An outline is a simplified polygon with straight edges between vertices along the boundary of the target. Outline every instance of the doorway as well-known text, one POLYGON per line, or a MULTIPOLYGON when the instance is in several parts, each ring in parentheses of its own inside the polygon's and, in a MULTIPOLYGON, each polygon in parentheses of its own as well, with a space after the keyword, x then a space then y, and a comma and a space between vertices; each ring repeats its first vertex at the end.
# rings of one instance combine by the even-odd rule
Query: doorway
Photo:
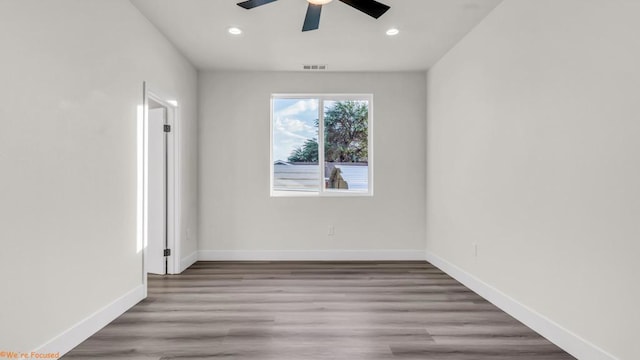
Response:
POLYGON ((149 90, 145 83, 144 98, 144 152, 143 159, 144 163, 143 200, 144 205, 143 214, 144 247, 143 258, 143 277, 146 284, 147 274, 157 274, 162 275, 179 273, 179 254, 177 250, 179 246, 179 239, 177 235, 178 222, 176 206, 180 203, 176 200, 178 179, 177 166, 177 102, 169 99, 149 90))

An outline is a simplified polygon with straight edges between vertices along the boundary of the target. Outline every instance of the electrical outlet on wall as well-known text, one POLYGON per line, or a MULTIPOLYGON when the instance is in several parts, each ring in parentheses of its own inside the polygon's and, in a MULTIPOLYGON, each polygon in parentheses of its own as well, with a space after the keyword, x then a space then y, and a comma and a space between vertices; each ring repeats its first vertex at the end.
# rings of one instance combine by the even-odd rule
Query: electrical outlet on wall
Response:
POLYGON ((335 229, 334 225, 329 225, 328 230, 328 236, 332 236, 335 235, 335 229))
POLYGON ((475 257, 479 256, 478 255, 478 243, 473 243, 474 258, 475 257))

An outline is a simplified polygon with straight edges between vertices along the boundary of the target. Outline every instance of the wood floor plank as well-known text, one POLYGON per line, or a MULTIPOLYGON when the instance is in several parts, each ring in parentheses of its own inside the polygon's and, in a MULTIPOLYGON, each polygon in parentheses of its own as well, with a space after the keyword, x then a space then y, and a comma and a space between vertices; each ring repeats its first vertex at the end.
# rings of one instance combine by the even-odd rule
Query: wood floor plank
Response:
POLYGON ((198 262, 178 276, 149 276, 148 298, 143 301, 67 354, 64 359, 196 360, 201 359, 268 360, 323 360, 328 359, 361 360, 475 360, 492 359, 564 360, 574 358, 500 310, 429 263, 416 261, 402 262, 255 262, 198 262))

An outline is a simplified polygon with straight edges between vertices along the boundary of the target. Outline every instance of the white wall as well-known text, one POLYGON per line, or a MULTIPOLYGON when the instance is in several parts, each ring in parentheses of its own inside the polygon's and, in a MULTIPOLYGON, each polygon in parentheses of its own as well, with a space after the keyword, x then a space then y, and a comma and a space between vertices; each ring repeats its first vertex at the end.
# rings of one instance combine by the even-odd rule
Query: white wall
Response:
POLYGON ((136 245, 136 107, 141 104, 143 79, 156 89, 180 101, 180 118, 183 123, 183 226, 181 232, 185 238, 188 227, 193 237, 183 246, 183 255, 196 250, 197 172, 196 71, 127 0, 122 0, 9 0, 0 2, 0 42, 2 51, 0 73, 0 237, 2 252, 0 267, 2 295, 0 299, 0 350, 30 352, 141 284, 142 259, 136 245))
POLYGON ((200 75, 200 91, 200 227, 199 248, 205 252, 226 251, 298 251, 346 250, 369 251, 405 250, 423 253, 424 245, 424 196, 425 158, 424 151, 425 73, 372 74, 364 73, 309 73, 211 72, 200 75), (375 196, 351 198, 269 198, 270 164, 270 97, 272 93, 374 93, 374 157, 375 196), (329 224, 335 224, 335 237, 326 235, 329 224))
POLYGON ((640 2, 628 0, 506 0, 428 73, 427 182, 427 252, 460 268, 592 344, 621 359, 640 359, 640 306, 640 260, 640 159, 640 42, 640 2), (474 257, 472 243, 478 243, 478 257, 474 257))

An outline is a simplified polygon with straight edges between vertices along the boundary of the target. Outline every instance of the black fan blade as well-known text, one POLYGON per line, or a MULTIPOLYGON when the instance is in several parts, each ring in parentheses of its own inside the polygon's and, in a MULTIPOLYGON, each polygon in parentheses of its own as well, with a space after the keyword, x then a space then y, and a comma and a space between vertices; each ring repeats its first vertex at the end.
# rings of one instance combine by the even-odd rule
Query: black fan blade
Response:
POLYGON ((237 4, 237 5, 246 9, 250 9, 263 5, 273 2, 278 0, 250 0, 238 3, 237 4))
POLYGON ((302 31, 306 31, 315 30, 319 28, 320 17, 321 15, 322 5, 316 5, 309 3, 302 31))
POLYGON ((377 19, 385 13, 390 7, 384 4, 378 2, 374 0, 339 0, 342 2, 373 17, 377 19))

